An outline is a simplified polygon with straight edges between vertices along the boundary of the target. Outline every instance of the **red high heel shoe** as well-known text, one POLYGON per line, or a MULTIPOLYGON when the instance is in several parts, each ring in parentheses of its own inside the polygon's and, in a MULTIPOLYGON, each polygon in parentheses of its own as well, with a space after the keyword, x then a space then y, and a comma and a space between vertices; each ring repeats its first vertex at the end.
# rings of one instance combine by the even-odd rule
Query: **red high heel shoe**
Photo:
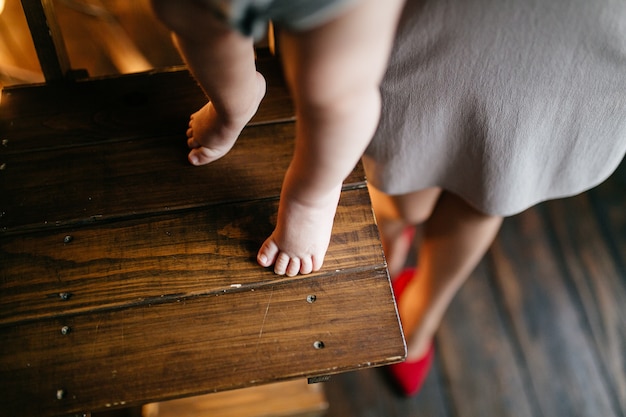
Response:
MULTIPOLYGON (((432 341, 427 351, 420 359, 402 362, 388 366, 388 370, 395 383, 404 395, 409 396, 413 396, 417 394, 421 388, 430 370, 434 356, 434 346, 432 341)), ((414 276, 415 270, 413 267, 405 270, 392 282, 396 303, 400 299, 401 295, 408 284, 414 276)))

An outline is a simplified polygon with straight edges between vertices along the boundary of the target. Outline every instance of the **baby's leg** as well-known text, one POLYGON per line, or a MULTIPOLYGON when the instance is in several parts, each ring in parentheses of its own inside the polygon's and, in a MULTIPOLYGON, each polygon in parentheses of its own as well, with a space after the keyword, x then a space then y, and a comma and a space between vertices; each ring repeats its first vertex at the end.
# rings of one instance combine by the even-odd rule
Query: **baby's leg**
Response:
POLYGON ((227 27, 223 22, 219 21, 209 9, 200 2, 187 0, 151 0, 157 16, 174 32, 174 39, 190 70, 210 100, 205 106, 191 116, 187 133, 190 150, 189 161, 195 165, 205 164, 220 158, 230 150, 243 128, 255 113, 265 92, 265 81, 261 75, 256 72, 252 40, 227 27))
POLYGON ((385 69, 402 1, 364 0, 340 17, 316 29, 303 33, 282 32, 281 44, 286 76, 294 97, 297 115, 295 152, 283 184, 276 228, 260 249, 257 261, 263 266, 274 265, 275 273, 293 275, 299 272, 305 274, 320 269, 329 243, 334 217, 343 181, 355 166, 370 141, 378 122, 380 107, 379 85, 385 69))

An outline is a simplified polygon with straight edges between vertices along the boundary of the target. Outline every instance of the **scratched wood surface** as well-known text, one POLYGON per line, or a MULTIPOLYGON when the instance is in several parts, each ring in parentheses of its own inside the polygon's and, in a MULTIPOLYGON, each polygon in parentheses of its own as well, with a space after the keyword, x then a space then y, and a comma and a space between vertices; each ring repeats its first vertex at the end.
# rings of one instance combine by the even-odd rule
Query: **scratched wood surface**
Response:
POLYGON ((403 351, 386 340, 395 319, 393 311, 383 306, 393 305, 392 298, 372 297, 387 292, 385 270, 367 271, 329 272, 301 279, 289 279, 242 287, 220 294, 168 297, 158 302, 147 300, 125 308, 105 309, 73 315, 61 315, 2 327, 2 360, 3 415, 61 415, 65 413, 135 405, 139 403, 242 387, 292 378, 331 374, 361 367, 366 367, 400 359, 403 351), (308 296, 316 296, 315 302, 308 302, 308 296), (59 400, 56 392, 63 392, 59 400))
POLYGON ((273 227, 283 173, 293 150, 293 111, 275 64, 259 60, 259 66, 270 81, 269 97, 230 154, 215 164, 197 169, 187 164, 184 134, 188 114, 205 101, 201 92, 185 71, 171 71, 47 86, 12 87, 6 90, 0 108, 1 157, 0 276, 0 416, 51 416, 136 406, 149 402, 290 379, 331 374, 390 363, 404 357, 404 345, 361 166, 357 166, 344 185, 330 247, 323 270, 313 275, 289 278, 279 277, 255 264, 255 252, 273 227))

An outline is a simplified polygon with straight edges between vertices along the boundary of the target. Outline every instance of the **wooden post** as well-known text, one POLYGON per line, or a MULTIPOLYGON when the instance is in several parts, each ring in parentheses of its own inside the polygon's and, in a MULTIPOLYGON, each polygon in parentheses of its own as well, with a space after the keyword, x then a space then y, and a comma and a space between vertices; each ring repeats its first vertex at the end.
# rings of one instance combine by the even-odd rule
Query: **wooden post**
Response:
POLYGON ((37 54, 46 82, 59 81, 64 79, 70 68, 69 61, 62 35, 58 25, 52 1, 50 0, 21 0, 22 6, 26 17, 37 54))

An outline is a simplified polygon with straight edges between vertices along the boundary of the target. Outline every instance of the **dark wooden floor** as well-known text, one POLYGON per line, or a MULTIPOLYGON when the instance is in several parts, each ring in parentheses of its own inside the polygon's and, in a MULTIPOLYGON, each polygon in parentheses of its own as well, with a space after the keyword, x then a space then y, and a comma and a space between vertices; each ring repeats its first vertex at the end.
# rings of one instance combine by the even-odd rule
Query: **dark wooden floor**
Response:
POLYGON ((406 399, 399 396, 390 388, 382 369, 372 369, 336 376, 324 386, 330 405, 327 417, 385 417, 434 416, 438 417, 515 416, 523 417, 584 416, 626 416, 626 163, 622 162, 617 172, 601 186, 576 197, 544 203, 506 220, 499 235, 487 255, 453 302, 436 337, 436 362, 421 393, 415 398, 406 399))

